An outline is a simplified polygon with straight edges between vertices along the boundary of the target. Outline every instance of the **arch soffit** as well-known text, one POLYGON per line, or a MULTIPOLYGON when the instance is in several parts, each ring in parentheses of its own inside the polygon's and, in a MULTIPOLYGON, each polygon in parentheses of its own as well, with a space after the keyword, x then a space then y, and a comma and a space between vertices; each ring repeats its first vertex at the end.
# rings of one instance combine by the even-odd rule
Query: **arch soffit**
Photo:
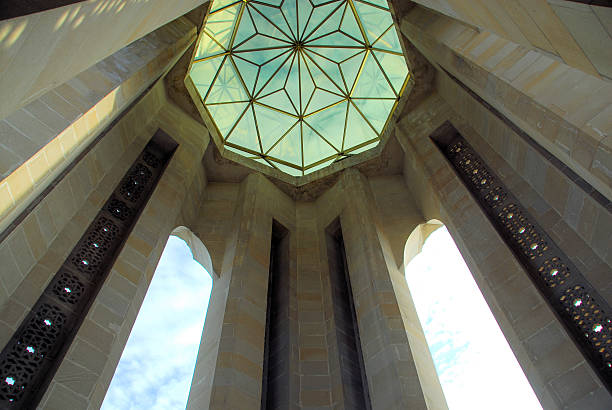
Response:
POLYGON ((427 222, 419 225, 413 230, 406 241, 404 248, 404 258, 403 265, 404 269, 413 258, 421 252, 424 244, 428 237, 436 230, 444 225, 444 223, 437 219, 432 219, 427 222))
POLYGON ((197 235, 193 233, 190 229, 184 226, 177 226, 170 234, 181 238, 188 245, 191 250, 194 259, 203 266, 213 279, 219 278, 219 275, 214 270, 211 256, 208 249, 197 235))

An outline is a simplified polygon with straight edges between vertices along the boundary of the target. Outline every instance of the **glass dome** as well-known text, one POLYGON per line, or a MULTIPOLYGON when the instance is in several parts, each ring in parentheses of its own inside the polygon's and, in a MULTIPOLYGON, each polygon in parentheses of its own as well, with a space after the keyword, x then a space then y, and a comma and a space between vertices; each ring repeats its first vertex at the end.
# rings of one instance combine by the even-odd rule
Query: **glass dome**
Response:
POLYGON ((299 176, 322 168, 337 160, 376 146, 408 82, 409 73, 387 3, 382 0, 214 0, 188 73, 226 148, 295 176, 299 176))

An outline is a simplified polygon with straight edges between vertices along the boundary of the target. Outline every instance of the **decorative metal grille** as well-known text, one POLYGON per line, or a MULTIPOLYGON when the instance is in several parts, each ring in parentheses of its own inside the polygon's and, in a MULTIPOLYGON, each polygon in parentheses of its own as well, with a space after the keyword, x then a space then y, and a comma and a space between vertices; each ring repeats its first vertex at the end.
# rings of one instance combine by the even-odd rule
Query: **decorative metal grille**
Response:
POLYGON ((35 408, 44 393, 110 270, 117 256, 158 181, 176 146, 164 133, 159 130, 132 166, 67 258, 0 355, 0 408, 5 409, 35 408), (129 199, 129 205, 119 198, 129 199))
POLYGON ((533 281, 551 305, 608 389, 612 391, 612 311, 606 302, 590 284, 569 259, 523 207, 510 191, 505 187, 484 162, 462 137, 458 136, 443 148, 443 152, 457 171, 460 177, 484 210, 497 230, 517 256, 530 275, 533 281))

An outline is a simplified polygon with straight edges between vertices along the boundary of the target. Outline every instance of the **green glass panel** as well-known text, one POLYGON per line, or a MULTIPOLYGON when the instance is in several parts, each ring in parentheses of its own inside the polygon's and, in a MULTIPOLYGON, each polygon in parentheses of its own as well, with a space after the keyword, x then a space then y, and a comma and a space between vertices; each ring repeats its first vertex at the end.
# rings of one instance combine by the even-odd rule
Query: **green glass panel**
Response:
POLYGON ((392 18, 389 12, 365 3, 354 1, 355 7, 361 22, 364 27, 367 36, 370 43, 375 42, 378 38, 389 26, 393 24, 392 18))
POLYGON ((387 0, 358 0, 356 1, 361 1, 367 3, 374 4, 372 5, 378 6, 385 9, 386 10, 388 10, 388 5, 387 0))
POLYGON ((234 104, 229 104, 207 105, 206 107, 209 113, 214 120, 222 138, 226 138, 231 129, 245 110, 249 103, 232 103, 234 104))
POLYGON ((257 51, 243 51, 237 50, 234 54, 255 64, 260 66, 266 64, 272 63, 272 65, 280 66, 284 61, 290 53, 291 48, 281 48, 279 49, 265 49, 257 51))
POLYGON ((208 103, 234 102, 241 101, 246 101, 250 98, 237 75, 229 58, 226 58, 224 62, 205 102, 208 103))
POLYGON ((337 151, 317 134, 304 122, 302 125, 303 146, 304 160, 304 166, 307 166, 321 160, 322 159, 337 154, 337 151))
POLYGON ((280 9, 276 7, 272 7, 260 4, 250 3, 249 8, 251 9, 251 13, 257 32, 269 36, 289 42, 292 42, 291 31, 280 9))
POLYGON ((274 93, 258 99, 256 101, 259 103, 264 104, 276 109, 281 110, 289 114, 298 115, 298 107, 294 107, 287 94, 285 90, 281 89, 274 93))
POLYGON ((273 92, 284 86, 285 80, 289 74, 291 67, 292 56, 293 52, 289 53, 286 53, 279 56, 266 64, 263 65, 259 71, 259 78, 257 81, 257 96, 262 96, 273 92), (270 85, 271 84, 274 80, 274 84, 270 85))
POLYGON ((247 61, 235 56, 232 56, 232 59, 237 68, 240 75, 247 88, 248 92, 252 94, 256 83, 259 67, 247 61))
MULTIPOLYGON (((338 90, 344 90, 343 81, 342 77, 340 72, 339 65, 330 60, 319 55, 307 49, 305 54, 309 60, 309 64, 311 62, 319 68, 322 72, 326 73, 329 78, 334 84, 338 90)), ((334 89, 329 91, 335 91, 334 89)))
POLYGON ((305 38, 304 41, 308 42, 331 33, 339 30, 341 21, 343 14, 343 7, 337 7, 335 11, 324 20, 322 24, 318 27, 305 38))
POLYGON ((374 55, 375 55, 397 93, 399 94, 408 74, 408 69, 404 57, 388 53, 382 52, 374 51, 374 55))
POLYGON ((330 165, 334 162, 336 158, 334 158, 308 169, 304 171, 305 176, 307 174, 309 174, 315 172, 324 168, 330 165))
MULTIPOLYGON (((276 69, 276 72, 272 72, 271 74, 267 71, 265 71, 259 84, 260 91, 258 91, 258 96, 265 96, 274 93, 279 90, 284 88, 287 82, 288 77, 291 69, 291 65, 293 60, 293 56, 289 56, 291 57, 285 59, 284 64, 280 67, 276 69), (266 80, 267 77, 270 80, 266 80)), ((273 66, 269 68, 276 68, 273 66)), ((264 68, 267 69, 266 65, 264 68)))
POLYGON ((339 1, 333 1, 331 2, 326 2, 320 5, 315 4, 316 7, 314 8, 308 24, 303 33, 303 38, 307 38, 314 30, 318 28, 327 17, 337 8, 343 4, 339 1))
POLYGON ((395 94, 389 84, 386 80, 379 67, 372 55, 371 54, 367 56, 362 72, 359 77, 352 96, 355 98, 394 98, 395 94))
POLYGON ((302 110, 304 110, 309 102, 315 90, 315 85, 306 66, 304 62, 304 58, 301 54, 300 59, 300 82, 301 96, 302 110))
POLYGON ((348 47, 364 49, 364 45, 360 43, 348 36, 341 32, 333 32, 322 37, 319 37, 308 42, 307 45, 309 47, 319 46, 348 47))
POLYGON ((286 166, 282 164, 278 163, 275 162, 274 165, 280 170, 292 176, 302 176, 303 172, 300 170, 295 169, 291 167, 286 166))
POLYGON ((358 107, 361 112, 370 123, 380 135, 388 118, 389 114, 395 103, 395 100, 368 100, 352 99, 353 103, 358 107))
POLYGON ((268 155, 301 167, 302 165, 302 158, 301 139, 299 123, 279 142, 270 151, 268 155))
POLYGON ((324 5, 331 2, 343 2, 346 0, 310 0, 315 7, 324 5))
POLYGON ((218 10, 231 4, 241 2, 241 0, 214 0, 214 1, 213 5, 211 9, 211 13, 213 13, 218 10))
POLYGON ((200 38, 200 41, 195 55, 195 59, 199 59, 212 56, 221 54, 226 51, 218 44, 205 32, 203 32, 200 38))
POLYGON ((300 98, 300 88, 299 83, 300 79, 299 72, 299 60, 296 56, 292 62, 291 68, 289 73, 288 80, 285 87, 286 91, 292 102, 298 109, 298 113, 302 110, 300 98))
POLYGON ((284 0, 257 0, 259 4, 260 3, 264 3, 264 4, 277 7, 281 5, 283 1, 284 0))
POLYGON ((343 151, 346 151, 364 142, 379 137, 376 133, 368 124, 360 113, 356 110, 354 106, 350 105, 348 115, 346 134, 345 134, 343 151))
POLYGON ((316 89, 312 99, 306 110, 306 115, 310 115, 314 112, 330 106, 344 100, 344 97, 338 96, 337 94, 333 94, 321 89, 316 89))
POLYGON ((274 143, 282 136, 297 122, 296 118, 275 111, 255 104, 254 106, 256 119, 258 125, 263 151, 263 152, 267 152, 274 143))
POLYGON ((297 41, 298 38, 297 33, 297 2, 302 0, 285 0, 281 6, 281 10, 288 24, 291 31, 291 35, 293 40, 297 41))
POLYGON ((237 29, 232 47, 235 47, 246 41, 248 39, 256 34, 256 30, 252 20, 251 14, 249 9, 245 8, 237 29))
POLYGON ((340 28, 342 32, 350 36, 359 41, 365 42, 365 40, 357 22, 353 9, 347 5, 345 13, 342 20, 340 28))
MULTIPOLYGON (((309 46, 307 50, 312 52, 312 54, 316 53, 334 62, 339 63, 350 58, 355 55, 364 51, 364 47, 354 48, 339 48, 329 47, 313 46, 309 46)), ((343 35, 341 37, 349 38, 343 35)))
POLYGON ((380 49, 401 53, 403 52, 400 44, 397 32, 395 26, 391 26, 387 32, 374 43, 373 47, 380 49))
POLYGON ((356 155, 363 152, 373 148, 377 146, 379 142, 380 141, 375 141, 373 142, 368 144, 362 147, 356 149, 350 152, 351 155, 356 155))
POLYGON ((237 53, 253 50, 270 49, 277 49, 281 48, 285 50, 289 49, 291 45, 287 42, 275 38, 269 37, 259 34, 256 35, 235 48, 234 52, 237 53))
POLYGON ((304 53, 305 58, 304 60, 309 71, 315 83, 316 87, 329 91, 337 93, 342 93, 345 91, 334 84, 322 70, 310 59, 306 53, 304 53))
POLYGON ((362 52, 355 56, 354 56, 342 63, 340 65, 344 78, 346 85, 347 92, 350 92, 352 90, 360 68, 366 56, 366 52, 362 52))
POLYGON ((231 37, 242 3, 237 4, 210 15, 207 20, 204 30, 222 46, 228 50, 231 37))
POLYGON ((347 101, 326 109, 305 119, 308 125, 319 133, 339 151, 341 151, 346 117, 347 101))
POLYGON ((257 152, 261 152, 257 135, 257 131, 252 108, 250 105, 246 112, 233 130, 227 138, 227 141, 231 143, 257 152))
POLYGON ((217 71, 223 61, 223 57, 219 57, 208 60, 194 63, 191 68, 190 74, 191 78, 201 97, 203 99, 206 95, 217 71))
POLYGON ((309 1, 298 0, 297 4, 298 8, 298 37, 300 40, 303 39, 304 32, 306 28, 307 24, 310 20, 310 17, 313 11, 313 8, 309 1))

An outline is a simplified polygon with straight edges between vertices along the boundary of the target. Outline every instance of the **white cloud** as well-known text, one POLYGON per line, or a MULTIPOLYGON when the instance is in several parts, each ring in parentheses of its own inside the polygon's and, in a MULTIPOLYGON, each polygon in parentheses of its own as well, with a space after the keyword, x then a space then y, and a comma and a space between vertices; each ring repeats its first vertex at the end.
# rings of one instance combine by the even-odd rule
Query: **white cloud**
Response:
POLYGON ((414 258, 406 268, 406 277, 421 320, 450 410, 468 409, 472 410, 481 409, 542 409, 538 401, 461 256, 447 229, 443 227, 434 232, 426 242, 421 253, 414 258))
POLYGON ((185 408, 212 285, 212 279, 202 266, 195 262, 187 245, 177 237, 171 236, 165 248, 142 306, 102 406, 102 410, 127 410, 154 409, 165 410, 185 408))

